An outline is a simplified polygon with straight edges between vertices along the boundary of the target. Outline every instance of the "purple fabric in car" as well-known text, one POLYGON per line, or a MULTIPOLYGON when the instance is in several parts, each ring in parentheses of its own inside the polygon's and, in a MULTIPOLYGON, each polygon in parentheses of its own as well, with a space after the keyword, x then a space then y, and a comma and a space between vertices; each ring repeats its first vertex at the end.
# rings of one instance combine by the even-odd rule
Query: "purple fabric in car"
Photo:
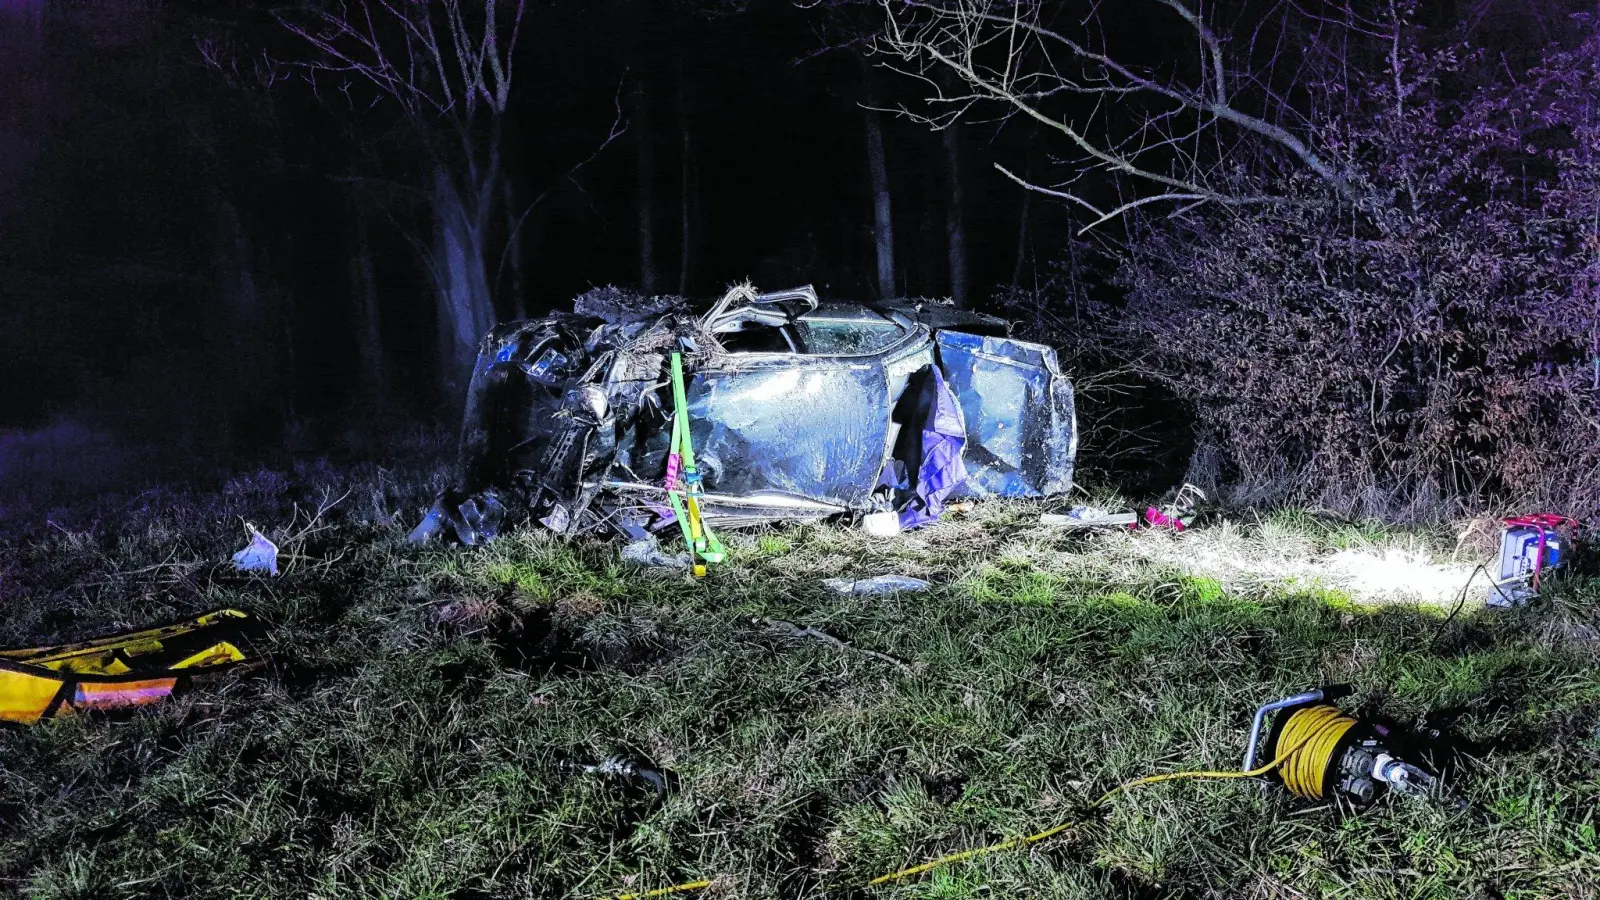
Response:
POLYGON ((921 430, 921 457, 918 463, 912 499, 899 513, 899 522, 902 529, 912 529, 937 521, 943 511, 947 497, 967 479, 962 453, 966 440, 966 429, 957 400, 938 368, 934 365, 931 369, 933 398, 921 430))

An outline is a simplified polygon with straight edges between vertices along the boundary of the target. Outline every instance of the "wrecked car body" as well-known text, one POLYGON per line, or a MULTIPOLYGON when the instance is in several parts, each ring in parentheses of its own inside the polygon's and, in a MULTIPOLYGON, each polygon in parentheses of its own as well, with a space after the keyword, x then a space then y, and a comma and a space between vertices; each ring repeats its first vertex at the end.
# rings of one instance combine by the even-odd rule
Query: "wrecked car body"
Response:
POLYGON ((413 536, 422 541, 448 528, 469 545, 494 536, 509 508, 522 510, 545 527, 562 534, 609 531, 637 538, 673 523, 665 489, 674 401, 666 373, 671 352, 683 353, 690 438, 704 484, 703 515, 711 526, 829 517, 848 512, 896 512, 903 528, 936 520, 946 501, 962 497, 1034 497, 1060 494, 1071 488, 1077 441, 1073 389, 1049 347, 1010 338, 1001 319, 938 306, 822 304, 810 287, 764 294, 742 284, 701 313, 672 298, 638 298, 612 288, 590 291, 575 302, 574 311, 498 327, 483 340, 470 385, 461 444, 462 485, 442 498, 413 536))

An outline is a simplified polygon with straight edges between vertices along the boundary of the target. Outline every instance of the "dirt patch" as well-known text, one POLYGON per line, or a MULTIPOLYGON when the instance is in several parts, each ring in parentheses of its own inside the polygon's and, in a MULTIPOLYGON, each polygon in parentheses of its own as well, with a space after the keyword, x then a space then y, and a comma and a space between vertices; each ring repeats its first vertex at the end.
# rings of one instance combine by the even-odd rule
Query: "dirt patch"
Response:
POLYGON ((942 806, 949 807, 962 797, 969 779, 964 773, 941 773, 920 776, 921 784, 930 799, 942 806))
POLYGON ((546 676, 566 676, 599 669, 602 664, 585 646, 580 631, 558 620, 552 607, 538 607, 524 610, 489 632, 488 642, 501 666, 530 674, 546 676))
POLYGON ((434 625, 447 634, 482 637, 488 643, 500 667, 543 676, 563 676, 609 668, 637 675, 678 656, 681 649, 652 622, 621 622, 611 629, 596 630, 592 621, 599 613, 593 602, 534 604, 518 599, 509 587, 489 597, 451 597, 437 608, 432 617, 434 625))
POLYGON ((779 851, 784 856, 783 865, 791 871, 780 883, 778 893, 780 897, 810 897, 822 888, 837 865, 828 849, 828 833, 834 826, 831 803, 825 795, 819 792, 812 794, 778 824, 779 851))

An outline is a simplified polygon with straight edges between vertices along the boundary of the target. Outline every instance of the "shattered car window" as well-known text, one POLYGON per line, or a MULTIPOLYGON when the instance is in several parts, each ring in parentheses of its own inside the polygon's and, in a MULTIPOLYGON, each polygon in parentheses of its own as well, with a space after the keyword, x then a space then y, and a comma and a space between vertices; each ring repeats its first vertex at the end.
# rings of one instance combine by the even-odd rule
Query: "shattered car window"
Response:
POLYGON ((827 318, 804 318, 799 323, 802 343, 806 352, 816 354, 856 355, 878 352, 887 348, 902 338, 906 330, 896 323, 881 318, 877 321, 827 318))
POLYGON ((743 327, 728 331, 720 331, 716 334, 724 351, 736 353, 796 353, 798 348, 786 328, 748 322, 742 323, 743 327))
POLYGON ((714 330, 723 349, 735 353, 796 353, 845 356, 873 354, 888 349, 906 336, 909 328, 864 306, 829 305, 794 319, 791 324, 779 326, 766 321, 768 315, 758 311, 748 313, 749 319, 736 312, 720 320, 714 330))

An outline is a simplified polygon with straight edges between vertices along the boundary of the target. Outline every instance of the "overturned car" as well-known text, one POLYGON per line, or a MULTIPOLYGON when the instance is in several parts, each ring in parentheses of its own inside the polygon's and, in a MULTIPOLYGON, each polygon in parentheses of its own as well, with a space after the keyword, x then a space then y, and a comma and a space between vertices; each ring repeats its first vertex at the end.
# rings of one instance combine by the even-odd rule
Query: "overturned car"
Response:
POLYGON ((681 353, 689 438, 699 469, 701 514, 709 527, 819 518, 850 512, 891 513, 900 527, 914 527, 937 518, 946 502, 956 497, 1034 497, 1063 493, 1071 487, 1077 443, 1073 390, 1050 347, 1010 338, 1004 320, 942 306, 822 304, 810 286, 765 294, 741 284, 705 310, 672 298, 643 298, 611 288, 588 291, 569 312, 498 327, 482 343, 469 389, 461 446, 461 485, 441 498, 412 537, 420 541, 449 530, 468 545, 493 536, 514 510, 561 534, 607 531, 637 537, 674 524, 667 483, 675 414, 669 357, 681 353))

